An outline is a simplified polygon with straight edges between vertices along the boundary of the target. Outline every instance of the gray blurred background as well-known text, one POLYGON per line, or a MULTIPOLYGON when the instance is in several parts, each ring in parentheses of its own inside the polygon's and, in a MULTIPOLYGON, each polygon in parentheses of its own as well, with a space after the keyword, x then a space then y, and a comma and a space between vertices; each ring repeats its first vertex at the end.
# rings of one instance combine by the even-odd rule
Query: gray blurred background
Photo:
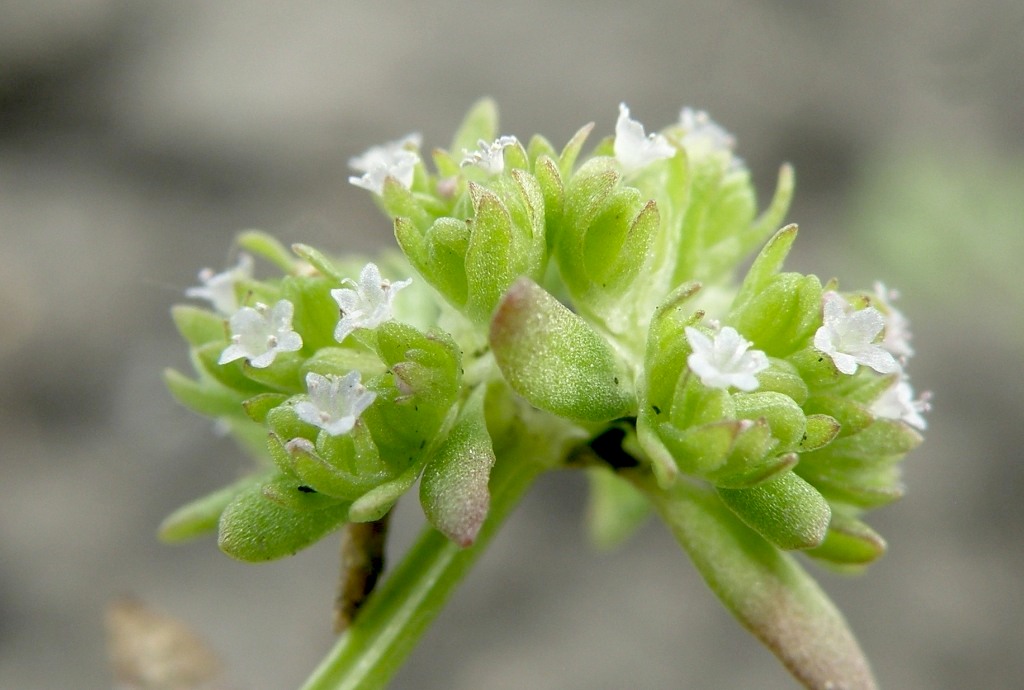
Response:
MULTIPOLYGON (((582 124, 596 119, 598 135, 611 134, 620 99, 651 129, 672 122, 683 104, 705 109, 733 133, 765 197, 783 160, 797 167, 797 197, 789 218, 803 227, 790 267, 860 288, 880 278, 904 293, 899 305, 915 326, 914 384, 935 391, 927 442, 906 461, 907 497, 870 518, 892 550, 863 577, 847 578, 813 569, 851 621, 885 688, 1012 687, 1024 676, 1024 609, 1022 368, 1024 345, 1024 6, 1017 0, 848 3, 774 0, 415 2, 0 0, 0 688, 109 688, 103 641, 103 608, 111 598, 130 592, 192 625, 223 657, 232 688, 297 687, 327 648, 337 560, 335 539, 284 562, 248 567, 222 556, 211 539, 173 548, 156 542, 155 527, 177 505, 240 474, 247 460, 206 421, 176 406, 159 381, 163 366, 188 367, 167 311, 204 266, 224 267, 235 232, 255 227, 334 251, 370 250, 394 241, 368 194, 347 184, 346 160, 373 144, 419 129, 427 145, 445 145, 467 107, 482 94, 497 98, 507 134, 543 133, 559 146, 582 124)), ((664 529, 652 522, 620 551, 597 555, 586 544, 579 524, 585 498, 582 476, 548 476, 534 490, 395 681, 395 688, 790 688, 789 676, 718 605, 664 529)), ((407 544, 420 524, 414 500, 399 509, 396 547, 407 544)))

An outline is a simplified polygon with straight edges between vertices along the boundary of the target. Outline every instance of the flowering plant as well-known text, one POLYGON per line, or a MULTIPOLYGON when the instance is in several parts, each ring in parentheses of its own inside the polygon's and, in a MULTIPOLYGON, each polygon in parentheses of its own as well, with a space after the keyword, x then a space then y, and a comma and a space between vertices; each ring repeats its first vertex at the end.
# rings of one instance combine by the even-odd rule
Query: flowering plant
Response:
POLYGON ((790 553, 798 551, 834 568, 859 571, 884 553, 884 539, 861 520, 865 512, 901 496, 899 463, 921 440, 928 397, 915 398, 904 367, 912 354, 907 324, 884 285, 869 291, 841 291, 837 282, 781 270, 798 228, 780 226, 793 190, 792 172, 783 166, 773 199, 759 216, 748 170, 733 152, 733 138, 703 113, 684 108, 678 123, 650 136, 622 104, 614 135, 580 158, 593 125, 584 126, 560 152, 539 135, 526 142, 499 134, 495 106, 484 100, 471 110, 448 150, 434 149, 430 171, 415 133, 354 158, 352 183, 369 191, 392 222, 401 253, 386 253, 369 263, 327 255, 304 244, 287 249, 263 232, 241 234, 239 265, 220 274, 205 270, 188 294, 213 307, 175 306, 174 321, 190 345, 195 379, 168 370, 166 383, 181 403, 218 420, 254 451, 258 465, 252 475, 176 511, 162 525, 162 537, 174 541, 217 529, 222 550, 241 561, 262 561, 289 556, 344 525, 351 552, 379 563, 379 534, 394 503, 416 484, 429 528, 376 590, 377 566, 355 578, 363 585, 339 614, 348 628, 306 688, 383 686, 533 479, 544 470, 571 467, 587 471, 593 498, 590 532, 601 545, 619 543, 652 511, 666 523, 717 596, 808 687, 874 687, 870 669, 841 615, 790 553), (280 270, 280 278, 254 279, 252 254, 280 270), (759 248, 750 270, 737 280, 737 266, 759 248))

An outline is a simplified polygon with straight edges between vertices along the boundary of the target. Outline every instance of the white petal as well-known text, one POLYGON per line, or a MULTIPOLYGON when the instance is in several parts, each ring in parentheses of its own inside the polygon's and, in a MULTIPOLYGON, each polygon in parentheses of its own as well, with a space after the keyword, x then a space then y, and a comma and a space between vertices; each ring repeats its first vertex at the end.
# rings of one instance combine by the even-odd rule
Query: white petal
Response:
POLYGON ((625 103, 620 103, 613 148, 615 157, 626 173, 635 172, 658 160, 674 157, 676 149, 660 134, 645 135, 644 128, 641 123, 629 117, 629 110, 625 103))

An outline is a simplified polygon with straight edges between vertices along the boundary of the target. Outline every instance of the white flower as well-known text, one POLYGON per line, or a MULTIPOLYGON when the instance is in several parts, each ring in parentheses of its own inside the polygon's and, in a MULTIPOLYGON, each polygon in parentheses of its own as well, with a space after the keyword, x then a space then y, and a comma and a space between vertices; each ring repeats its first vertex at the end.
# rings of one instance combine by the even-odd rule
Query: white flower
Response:
POLYGON ((680 126, 683 131, 682 143, 688 148, 696 148, 705 147, 717 151, 732 151, 735 145, 735 138, 727 131, 711 119, 707 112, 685 107, 680 112, 680 126))
POLYGON ((242 358, 247 359, 252 367, 263 368, 270 366, 278 353, 297 351, 302 347, 302 337, 292 329, 293 305, 289 300, 280 300, 271 308, 259 302, 254 307, 243 307, 231 316, 229 323, 231 334, 231 343, 221 354, 218 363, 223 364, 242 358))
POLYGON ((699 376, 702 383, 708 387, 725 389, 731 386, 746 392, 756 390, 759 386, 756 374, 768 368, 769 364, 766 354, 759 350, 748 350, 752 343, 746 340, 732 327, 724 327, 711 338, 695 328, 687 326, 685 333, 692 350, 687 360, 690 369, 699 376))
POLYGON ((348 177, 350 183, 379 195, 383 192, 385 181, 389 177, 394 179, 407 188, 411 187, 416 165, 419 161, 419 155, 412 148, 419 149, 422 137, 416 132, 398 140, 370 148, 360 156, 349 159, 349 166, 364 175, 348 177))
POLYGON ((871 412, 879 417, 900 420, 920 430, 926 429, 927 424, 921 413, 929 411, 931 407, 929 402, 931 395, 928 391, 915 400, 913 390, 907 379, 901 379, 896 382, 881 395, 870 407, 871 412))
POLYGON ((735 138, 726 130, 714 121, 705 111, 695 110, 685 106, 681 111, 679 125, 682 131, 681 143, 692 157, 698 157, 718 153, 725 153, 730 156, 726 172, 734 172, 744 170, 745 166, 744 160, 732 153, 735 146, 735 138))
POLYGON ((348 335, 358 328, 375 328, 392 318, 392 303, 397 292, 411 284, 411 279, 393 283, 382 278, 378 268, 374 263, 369 263, 362 269, 358 283, 348 281, 356 289, 348 288, 333 289, 331 293, 341 309, 341 317, 336 327, 334 337, 339 342, 343 342, 348 335))
POLYGON ((357 419, 376 398, 376 393, 365 388, 360 382, 360 373, 355 370, 342 377, 331 375, 324 376, 311 372, 306 374, 306 382, 309 400, 298 402, 294 405, 294 410, 300 419, 325 430, 331 436, 347 434, 355 425, 357 419))
POLYGON ((901 369, 892 354, 875 342, 885 327, 885 317, 876 309, 869 307, 855 311, 850 303, 835 291, 828 291, 823 296, 823 325, 815 332, 814 347, 830 357, 839 371, 845 374, 854 374, 861 364, 887 375, 901 369))
POLYGON ((658 160, 674 157, 676 150, 663 135, 653 133, 646 137, 642 123, 629 118, 629 110, 625 103, 619 103, 619 116, 615 127, 614 154, 626 173, 635 172, 658 160))
POLYGON ((874 283, 875 297, 882 307, 882 311, 885 317, 885 333, 881 344, 884 348, 902 361, 909 359, 915 353, 909 342, 912 337, 908 320, 899 310, 892 306, 891 302, 899 297, 899 292, 895 290, 887 290, 884 284, 880 282, 874 283))
POLYGON ((208 300, 217 312, 224 315, 232 314, 239 308, 235 287, 238 282, 253 279, 253 258, 247 254, 241 253, 236 266, 223 272, 215 274, 212 269, 204 268, 198 276, 203 285, 189 288, 185 292, 186 296, 196 298, 208 300))
POLYGON ((517 144, 517 139, 513 136, 502 136, 489 144, 483 139, 478 141, 478 150, 471 152, 463 148, 464 157, 461 162, 461 166, 475 165, 492 174, 498 174, 504 171, 504 158, 503 153, 505 148, 517 144))

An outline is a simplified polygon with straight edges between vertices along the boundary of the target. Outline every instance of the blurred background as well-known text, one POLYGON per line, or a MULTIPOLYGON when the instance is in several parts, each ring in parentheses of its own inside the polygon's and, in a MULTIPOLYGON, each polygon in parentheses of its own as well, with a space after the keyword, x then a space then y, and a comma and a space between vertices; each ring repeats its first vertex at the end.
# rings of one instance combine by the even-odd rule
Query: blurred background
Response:
MULTIPOLYGON (((783 160, 796 165, 797 195, 789 219, 802 225, 791 268, 865 288, 878 278, 903 292, 898 306, 912 319, 918 355, 910 366, 916 388, 935 392, 926 443, 905 464, 908 495, 869 519, 890 542, 890 553, 860 578, 814 571, 846 614, 886 688, 1012 687, 1024 676, 1023 424, 1024 288, 1024 6, 1017 0, 846 3, 797 0, 411 2, 31 0, 0 1, 0 688, 104 688, 112 684, 104 652, 103 610, 112 598, 131 593, 191 625, 222 657, 232 689, 297 687, 331 644, 330 607, 338 568, 334 538, 287 561, 255 567, 232 562, 209 540, 171 548, 156 541, 155 528, 172 508, 244 472, 248 461, 206 421, 175 405, 159 380, 163 367, 187 368, 186 352, 167 313, 204 266, 223 268, 235 232, 253 227, 335 251, 368 251, 394 241, 368 194, 347 184, 347 159, 376 143, 421 130, 426 146, 446 145, 467 107, 482 94, 497 98, 506 134, 543 133, 558 146, 588 120, 610 135, 620 100, 651 129, 673 122, 683 104, 703 109, 732 131, 765 199, 783 160)), ((584 478, 568 473, 541 480, 394 682, 395 688, 791 688, 787 673, 719 607, 666 530, 653 522, 616 553, 595 554, 583 539, 584 478)), ((395 548, 408 544, 420 524, 414 500, 399 506, 395 548)))

